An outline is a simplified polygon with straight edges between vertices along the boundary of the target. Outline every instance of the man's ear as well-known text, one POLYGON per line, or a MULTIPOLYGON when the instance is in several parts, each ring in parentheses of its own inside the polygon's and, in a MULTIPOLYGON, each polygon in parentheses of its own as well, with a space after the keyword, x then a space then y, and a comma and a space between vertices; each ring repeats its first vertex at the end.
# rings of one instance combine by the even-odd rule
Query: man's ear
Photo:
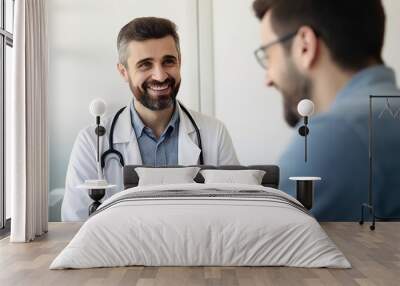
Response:
POLYGON ((125 66, 120 63, 118 63, 117 66, 117 68, 120 74, 127 83, 129 80, 128 70, 125 67, 125 66))
POLYGON ((319 45, 318 38, 313 29, 307 26, 304 26, 299 29, 296 37, 293 44, 292 48, 297 62, 299 67, 304 70, 309 70, 310 68, 315 62, 317 58, 319 50, 319 45))

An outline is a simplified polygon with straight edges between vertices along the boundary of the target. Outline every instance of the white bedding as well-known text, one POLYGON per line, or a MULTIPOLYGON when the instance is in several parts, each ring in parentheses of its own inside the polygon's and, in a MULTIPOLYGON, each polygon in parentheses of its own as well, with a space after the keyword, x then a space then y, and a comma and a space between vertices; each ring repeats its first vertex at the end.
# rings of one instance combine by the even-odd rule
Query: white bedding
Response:
POLYGON ((136 187, 119 193, 106 200, 100 207, 97 213, 87 220, 72 240, 51 264, 50 269, 108 267, 134 265, 157 266, 192 266, 196 265, 233 266, 283 266, 349 268, 350 264, 313 217, 301 210, 297 201, 279 190, 260 186, 232 184, 198 184, 194 183, 159 186, 148 186, 136 187), (250 190, 267 192, 270 199, 255 197, 232 196, 220 197, 176 195, 172 197, 144 198, 130 198, 128 197, 151 193, 175 190, 204 193, 220 191, 243 193, 238 191, 250 190))

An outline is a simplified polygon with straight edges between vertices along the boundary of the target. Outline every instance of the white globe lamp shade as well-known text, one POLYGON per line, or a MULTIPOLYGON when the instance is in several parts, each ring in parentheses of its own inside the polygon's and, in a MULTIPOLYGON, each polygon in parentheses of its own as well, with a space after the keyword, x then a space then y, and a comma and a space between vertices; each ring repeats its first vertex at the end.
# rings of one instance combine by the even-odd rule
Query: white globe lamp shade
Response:
POLYGON ((106 102, 103 100, 99 98, 92 100, 89 106, 89 110, 91 114, 95 117, 104 115, 106 111, 106 102))
POLYGON ((314 110, 314 104, 311 100, 307 99, 302 99, 298 104, 297 109, 299 114, 304 117, 313 115, 314 110))

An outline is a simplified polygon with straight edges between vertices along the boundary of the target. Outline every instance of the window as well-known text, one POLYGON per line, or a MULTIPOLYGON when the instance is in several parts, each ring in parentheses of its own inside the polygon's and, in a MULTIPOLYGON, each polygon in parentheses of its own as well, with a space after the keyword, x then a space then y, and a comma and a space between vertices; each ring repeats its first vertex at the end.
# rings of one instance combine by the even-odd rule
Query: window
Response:
POLYGON ((5 113, 6 97, 11 91, 11 81, 12 59, 13 37, 14 7, 14 0, 0 0, 0 230, 1 228, 0 237, 4 232, 9 230, 9 224, 11 215, 10 208, 10 196, 5 187, 5 118, 5 113))

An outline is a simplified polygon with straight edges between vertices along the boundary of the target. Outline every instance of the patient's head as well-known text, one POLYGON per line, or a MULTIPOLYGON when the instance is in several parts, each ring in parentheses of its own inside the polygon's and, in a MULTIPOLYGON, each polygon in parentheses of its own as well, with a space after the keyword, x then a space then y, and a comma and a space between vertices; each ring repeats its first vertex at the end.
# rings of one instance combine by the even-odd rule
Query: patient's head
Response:
POLYGON ((385 14, 380 0, 351 0, 347 1, 317 0, 254 0, 253 7, 256 15, 261 21, 261 32, 262 46, 257 52, 257 58, 266 70, 266 84, 276 88, 282 93, 284 100, 285 118, 289 125, 294 126, 300 120, 296 108, 299 101, 306 98, 311 99, 316 103, 317 112, 327 110, 332 102, 336 93, 345 83, 351 75, 360 70, 369 66, 382 63, 381 54, 384 40, 385 20, 385 14))
POLYGON ((119 58, 118 69, 122 76, 127 81, 134 96, 142 105, 151 110, 162 110, 172 106, 179 90, 181 79, 180 72, 181 60, 179 42, 176 25, 169 20, 161 18, 148 17, 134 19, 123 27, 119 33, 117 43, 119 58))

